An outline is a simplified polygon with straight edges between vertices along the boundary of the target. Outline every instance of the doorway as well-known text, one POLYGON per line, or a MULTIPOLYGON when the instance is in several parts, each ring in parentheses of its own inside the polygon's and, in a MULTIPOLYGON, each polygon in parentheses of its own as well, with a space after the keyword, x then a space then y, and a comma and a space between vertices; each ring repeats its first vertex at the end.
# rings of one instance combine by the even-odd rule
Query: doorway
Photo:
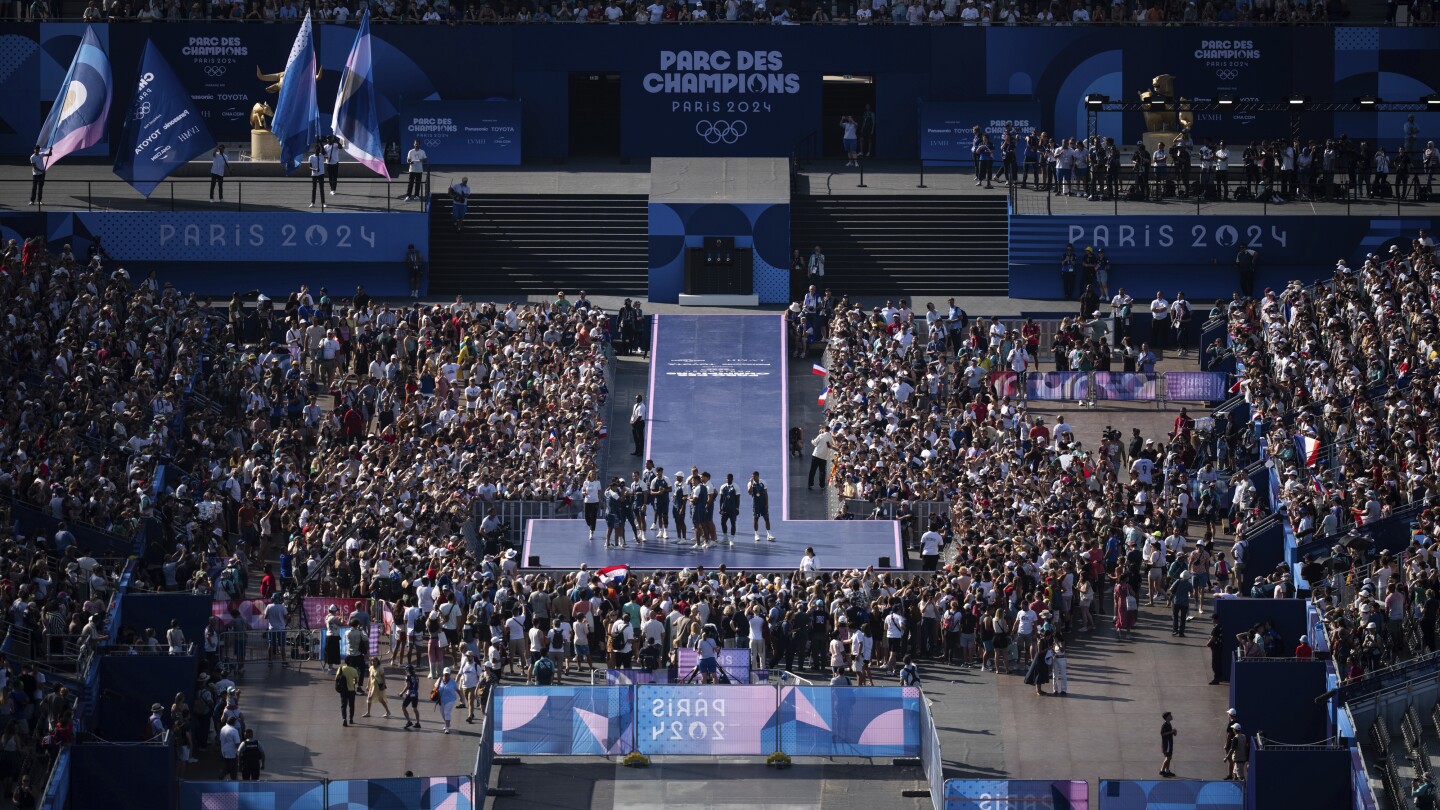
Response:
POLYGON ((876 98, 874 77, 845 74, 823 75, 822 86, 822 121, 820 127, 823 156, 828 159, 843 159, 847 156, 843 146, 843 133, 840 123, 842 116, 850 114, 860 124, 867 106, 874 111, 876 98))
POLYGON ((621 86, 619 74, 596 73, 570 73, 569 81, 569 156, 574 157, 620 157, 621 137, 621 86))

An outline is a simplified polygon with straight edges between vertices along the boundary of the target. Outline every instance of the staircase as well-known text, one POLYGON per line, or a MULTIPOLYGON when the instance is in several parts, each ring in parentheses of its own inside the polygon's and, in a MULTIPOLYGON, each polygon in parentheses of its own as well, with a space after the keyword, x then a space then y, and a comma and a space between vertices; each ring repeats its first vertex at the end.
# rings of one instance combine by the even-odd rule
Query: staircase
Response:
POLYGON ((438 196, 432 206, 430 224, 430 296, 495 293, 553 296, 556 291, 645 296, 648 284, 648 198, 643 195, 475 195, 471 197, 462 232, 455 232, 449 200, 438 196))
POLYGON ((1005 196, 796 196, 791 202, 791 245, 807 257, 818 244, 826 255, 826 284, 838 294, 875 296, 914 295, 1008 295, 1008 208, 1005 196))

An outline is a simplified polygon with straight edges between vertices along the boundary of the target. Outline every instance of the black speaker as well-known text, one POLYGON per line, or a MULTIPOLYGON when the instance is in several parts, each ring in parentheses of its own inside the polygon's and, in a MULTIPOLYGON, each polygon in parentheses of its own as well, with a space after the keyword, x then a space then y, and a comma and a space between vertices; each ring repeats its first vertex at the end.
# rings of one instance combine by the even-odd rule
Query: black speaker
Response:
POLYGON ((527 567, 536 568, 540 568, 540 558, 536 555, 530 555, 527 559, 527 567))
POLYGON ((891 568, 891 558, 887 556, 879 557, 877 568, 891 568))

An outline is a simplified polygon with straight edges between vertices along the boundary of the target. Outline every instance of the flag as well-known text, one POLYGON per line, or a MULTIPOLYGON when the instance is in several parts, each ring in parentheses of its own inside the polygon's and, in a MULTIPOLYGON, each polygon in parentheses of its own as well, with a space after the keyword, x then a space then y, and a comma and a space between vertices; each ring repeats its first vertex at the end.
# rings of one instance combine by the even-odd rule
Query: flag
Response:
POLYGON ((378 128, 376 87, 373 74, 369 20, 368 12, 362 15, 358 32, 341 77, 331 123, 332 132, 340 139, 345 152, 376 173, 389 179, 388 170, 384 162, 383 147, 378 128))
POLYGON ((148 39, 139 64, 135 93, 128 109, 114 163, 114 172, 147 198, 158 185, 178 167, 214 149, 215 142, 194 106, 191 97, 159 50, 148 39))
POLYGON ((110 63, 91 26, 87 25, 83 37, 36 142, 49 157, 48 165, 52 166, 67 155, 98 143, 104 135, 112 95, 110 63))
POLYGON ((1410 371, 1410 364, 1408 358, 1399 364, 1398 369, 1397 382, 1403 382, 1410 371))
POLYGON ((616 565, 599 569, 597 573, 602 583, 609 585, 620 585, 625 580, 629 573, 629 569, 628 565, 616 565))
POLYGON ((1242 385, 1242 380, 1237 378, 1235 382, 1229 389, 1229 393, 1233 394, 1237 394, 1241 391, 1242 385))
POLYGON ((312 32, 311 14, 307 12, 288 57, 271 127, 281 146, 281 162, 287 174, 303 163, 311 146, 316 142, 320 133, 320 124, 316 90, 316 56, 312 32))
POLYGON ((820 407, 824 407, 827 399, 829 391, 828 385, 819 395, 818 400, 818 404, 820 407))
POLYGON ((820 376, 827 376, 828 372, 823 366, 818 363, 814 363, 812 366, 812 374, 820 376))
POLYGON ((1316 438, 1302 434, 1298 434, 1293 437, 1300 458, 1307 467, 1314 467, 1318 460, 1321 447, 1320 441, 1316 438))
POLYGON ((1314 488, 1319 495, 1323 497, 1328 497, 1328 491, 1318 475, 1312 475, 1312 482, 1314 488))

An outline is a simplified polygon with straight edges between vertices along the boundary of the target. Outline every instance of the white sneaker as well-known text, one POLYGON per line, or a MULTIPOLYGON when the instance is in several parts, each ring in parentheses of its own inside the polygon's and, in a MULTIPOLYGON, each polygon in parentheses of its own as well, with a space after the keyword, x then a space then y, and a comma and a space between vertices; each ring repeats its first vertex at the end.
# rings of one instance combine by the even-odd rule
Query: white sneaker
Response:
POLYGON ((702 549, 705 547, 697 541, 692 547, 694 549, 698 549, 696 550, 702 549))
POLYGON ((727 545, 730 547, 734 547, 734 542, 733 535, 731 535, 727 541, 727 545))
POLYGON ((758 532, 754 532, 754 541, 756 542, 760 542, 761 540, 761 536, 758 532))
POLYGON ((652 522, 649 527, 650 532, 651 531, 656 531, 657 529, 657 524, 656 524, 652 522))
POLYGON ((314 208, 315 206, 315 204, 313 202, 308 205, 309 208, 314 208))
POLYGON ((774 535, 767 531, 766 535, 768 542, 774 542, 776 539, 774 535))
POLYGON ((329 192, 331 196, 336 196, 337 192, 333 190, 329 192))

